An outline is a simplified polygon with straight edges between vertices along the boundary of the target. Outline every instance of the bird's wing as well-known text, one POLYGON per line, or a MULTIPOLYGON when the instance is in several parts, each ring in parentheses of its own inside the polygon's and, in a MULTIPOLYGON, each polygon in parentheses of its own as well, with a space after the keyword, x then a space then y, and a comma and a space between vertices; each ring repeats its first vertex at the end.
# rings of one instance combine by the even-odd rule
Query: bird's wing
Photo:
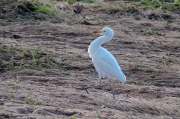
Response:
POLYGON ((126 79, 124 74, 121 70, 116 60, 112 54, 108 51, 106 49, 102 48, 101 50, 92 57, 93 62, 96 68, 97 69, 101 69, 99 70, 103 71, 104 74, 105 72, 108 78, 109 78, 113 77, 118 79, 123 82, 125 82, 126 79))
POLYGON ((119 65, 115 58, 110 52, 103 48, 102 47, 101 52, 98 53, 98 54, 101 59, 101 61, 103 61, 110 65, 118 70, 121 70, 119 65))

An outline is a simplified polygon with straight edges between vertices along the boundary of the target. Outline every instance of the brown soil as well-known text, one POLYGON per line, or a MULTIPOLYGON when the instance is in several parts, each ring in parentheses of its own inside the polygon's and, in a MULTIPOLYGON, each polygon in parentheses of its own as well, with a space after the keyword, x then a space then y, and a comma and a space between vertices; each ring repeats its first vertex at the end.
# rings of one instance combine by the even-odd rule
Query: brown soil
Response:
MULTIPOLYGON (((74 18, 78 21, 72 22, 66 24, 63 19, 59 19, 59 23, 50 22, 44 21, 40 21, 31 16, 34 22, 22 22, 24 14, 19 17, 16 17, 20 14, 9 6, 1 4, 0 8, 2 9, 0 14, 3 19, 11 19, 12 21, 7 21, 1 22, 0 33, 0 41, 7 47, 14 46, 20 49, 25 48, 33 49, 33 47, 37 47, 43 49, 41 50, 50 52, 55 61, 59 63, 62 68, 45 68, 40 70, 25 68, 18 70, 14 70, 10 68, 5 70, 0 70, 0 119, 10 118, 17 119, 63 119, 72 117, 82 119, 98 119, 97 113, 104 119, 178 119, 180 116, 180 30, 180 15, 175 13, 146 10, 142 12, 138 11, 134 12, 124 11, 107 12, 105 7, 99 8, 93 7, 87 4, 83 4, 83 9, 79 14, 71 13, 74 18), (94 88, 90 86, 97 82, 98 77, 87 52, 88 46, 98 35, 91 33, 95 30, 104 28, 104 26, 108 26, 115 30, 115 35, 113 40, 102 45, 115 56, 127 78, 127 83, 123 84, 116 80, 114 83, 116 100, 112 100, 111 88, 107 79, 103 79, 100 87, 94 88), (6 12, 2 10, 6 8, 6 12), (77 20, 79 17, 80 21, 77 20)), ((9 64, 10 56, 14 54, 6 55, 0 52, 0 56, 5 64, 9 64)), ((108 4, 107 1, 101 4, 108 4)), ((76 8, 69 5, 69 7, 76 8)))

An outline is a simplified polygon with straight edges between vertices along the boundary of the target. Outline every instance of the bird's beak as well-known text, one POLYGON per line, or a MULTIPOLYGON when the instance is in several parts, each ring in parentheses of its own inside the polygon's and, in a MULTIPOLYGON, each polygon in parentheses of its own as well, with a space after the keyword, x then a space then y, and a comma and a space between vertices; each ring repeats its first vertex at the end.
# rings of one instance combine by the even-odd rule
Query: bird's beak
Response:
POLYGON ((98 31, 94 31, 93 33, 102 33, 104 31, 100 30, 96 30, 98 31))

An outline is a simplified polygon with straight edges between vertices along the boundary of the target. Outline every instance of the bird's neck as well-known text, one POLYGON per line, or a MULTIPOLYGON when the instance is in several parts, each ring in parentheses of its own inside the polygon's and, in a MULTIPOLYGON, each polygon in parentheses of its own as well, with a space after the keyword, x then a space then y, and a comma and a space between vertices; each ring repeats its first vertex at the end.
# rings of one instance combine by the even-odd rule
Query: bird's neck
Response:
POLYGON ((93 53, 94 55, 96 51, 97 52, 100 47, 101 49, 101 45, 105 42, 109 41, 113 38, 113 34, 112 36, 101 36, 94 40, 90 45, 88 51, 90 55, 91 58, 93 53))
POLYGON ((111 40, 113 36, 101 36, 99 37, 92 42, 91 45, 97 47, 102 45, 103 43, 111 40))

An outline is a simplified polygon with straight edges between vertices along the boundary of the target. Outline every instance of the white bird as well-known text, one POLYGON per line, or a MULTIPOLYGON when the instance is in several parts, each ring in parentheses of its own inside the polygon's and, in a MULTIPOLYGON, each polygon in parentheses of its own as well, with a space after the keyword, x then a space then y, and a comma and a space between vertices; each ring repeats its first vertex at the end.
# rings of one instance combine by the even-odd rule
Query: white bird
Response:
MULTIPOLYGON (((126 77, 122 71, 115 58, 111 53, 101 46, 104 42, 110 41, 113 37, 114 33, 112 29, 107 27, 106 27, 101 30, 98 30, 92 33, 99 33, 104 36, 101 36, 96 39, 90 44, 88 49, 89 57, 92 58, 92 61, 96 70, 98 73, 99 80, 97 86, 101 85, 100 84, 101 78, 116 79, 117 79, 123 83, 127 82, 126 81, 126 77)), ((111 85, 113 97, 113 99, 115 99, 114 92, 114 87, 113 82, 114 81, 110 80, 111 81, 111 85)))

